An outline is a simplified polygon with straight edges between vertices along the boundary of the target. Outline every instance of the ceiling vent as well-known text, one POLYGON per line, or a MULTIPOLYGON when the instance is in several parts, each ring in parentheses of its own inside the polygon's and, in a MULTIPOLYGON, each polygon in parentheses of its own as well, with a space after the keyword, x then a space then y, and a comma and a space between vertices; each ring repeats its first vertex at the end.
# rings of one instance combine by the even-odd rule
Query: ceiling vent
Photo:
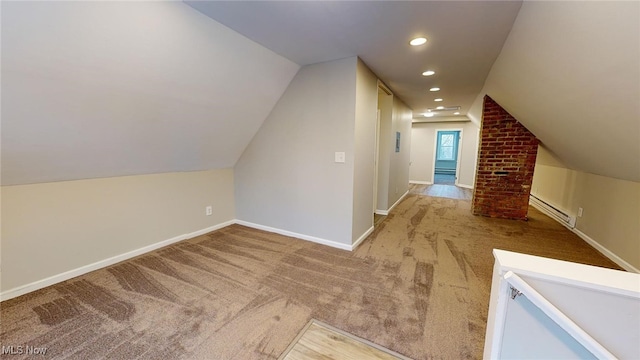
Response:
POLYGON ((451 106, 447 107, 437 108, 431 108, 427 110, 430 112, 434 112, 451 111, 455 111, 460 110, 461 106, 451 106))

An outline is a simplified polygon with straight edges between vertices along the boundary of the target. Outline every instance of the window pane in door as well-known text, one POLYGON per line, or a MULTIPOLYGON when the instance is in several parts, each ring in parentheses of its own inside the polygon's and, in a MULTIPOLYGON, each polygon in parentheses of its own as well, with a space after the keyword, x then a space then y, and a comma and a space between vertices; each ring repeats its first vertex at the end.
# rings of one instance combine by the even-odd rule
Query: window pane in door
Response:
POLYGON ((441 160, 453 160, 453 148, 451 147, 442 147, 441 152, 441 160))
POLYGON ((455 140, 455 134, 447 133, 439 133, 439 138, 437 152, 437 160, 455 160, 454 156, 455 140))
POLYGON ((453 140, 454 138, 452 134, 443 134, 441 138, 441 146, 446 147, 452 147, 453 145, 453 140))

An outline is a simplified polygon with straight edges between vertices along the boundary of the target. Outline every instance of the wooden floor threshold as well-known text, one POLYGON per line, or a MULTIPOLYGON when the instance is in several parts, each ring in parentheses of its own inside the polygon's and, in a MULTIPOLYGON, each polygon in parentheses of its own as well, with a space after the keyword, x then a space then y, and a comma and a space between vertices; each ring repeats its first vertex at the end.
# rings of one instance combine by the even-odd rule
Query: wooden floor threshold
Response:
POLYGON ((407 357, 366 340, 338 329, 314 319, 312 319, 301 331, 279 358, 279 360, 308 360, 333 359, 348 360, 352 359, 393 360, 412 360, 407 357))

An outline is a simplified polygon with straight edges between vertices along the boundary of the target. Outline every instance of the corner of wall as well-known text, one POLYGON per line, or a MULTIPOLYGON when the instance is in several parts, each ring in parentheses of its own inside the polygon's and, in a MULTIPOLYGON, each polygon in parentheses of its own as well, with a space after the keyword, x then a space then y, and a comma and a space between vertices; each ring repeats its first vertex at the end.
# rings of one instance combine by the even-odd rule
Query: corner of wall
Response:
POLYGON ((352 245, 352 228, 354 191, 353 186, 356 156, 355 129, 356 105, 357 59, 354 57, 305 66, 300 69, 235 165, 237 212, 238 219, 260 225, 352 245), (337 163, 334 156, 336 152, 345 152, 345 163, 337 163))

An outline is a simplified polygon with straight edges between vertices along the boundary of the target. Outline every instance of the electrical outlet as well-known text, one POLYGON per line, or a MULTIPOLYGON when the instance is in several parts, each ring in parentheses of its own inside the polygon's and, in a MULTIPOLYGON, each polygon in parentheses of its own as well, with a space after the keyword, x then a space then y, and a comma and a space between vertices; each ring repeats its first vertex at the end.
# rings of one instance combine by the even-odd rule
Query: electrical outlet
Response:
POLYGON ((578 213, 577 215, 578 217, 582 217, 583 215, 583 208, 581 207, 578 208, 578 213))
POLYGON ((211 216, 212 214, 212 206, 206 206, 205 210, 205 214, 208 216, 211 216))

